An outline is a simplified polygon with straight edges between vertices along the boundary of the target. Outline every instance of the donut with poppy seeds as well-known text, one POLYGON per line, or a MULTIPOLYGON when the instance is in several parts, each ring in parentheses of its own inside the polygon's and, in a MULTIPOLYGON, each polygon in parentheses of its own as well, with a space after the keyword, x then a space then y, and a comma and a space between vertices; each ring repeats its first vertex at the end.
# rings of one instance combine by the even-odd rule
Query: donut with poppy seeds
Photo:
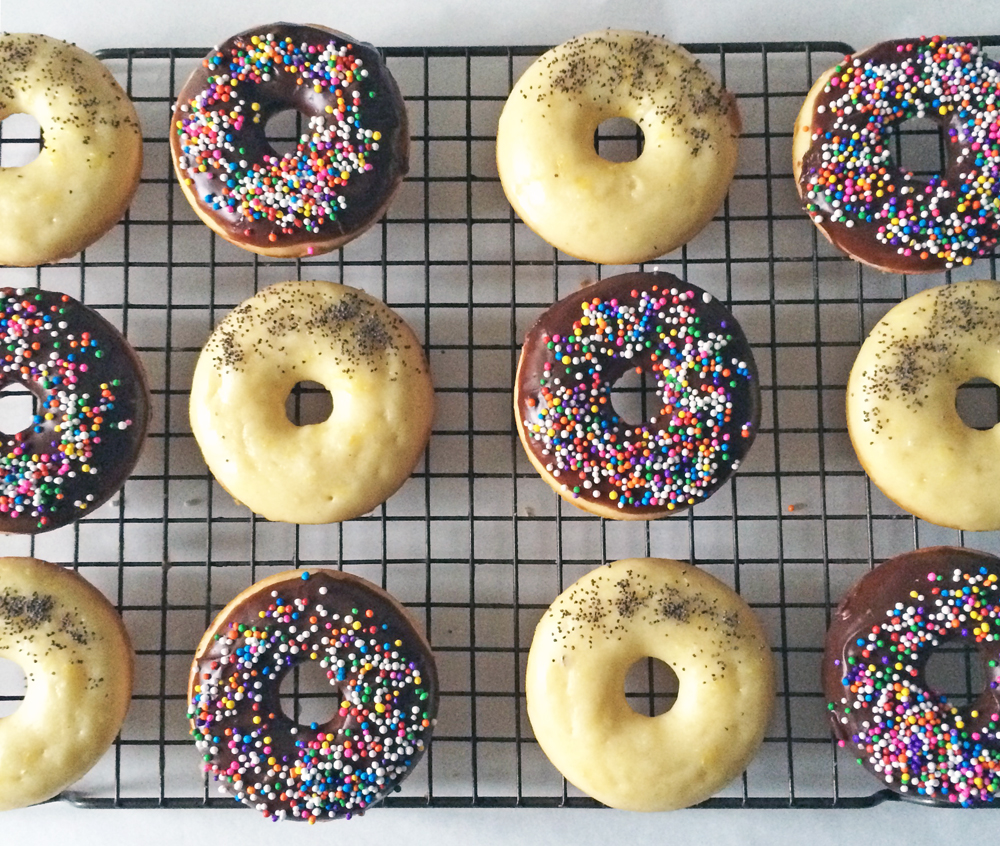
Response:
POLYGON ((637 811, 666 811, 703 802, 741 773, 762 743, 774 703, 775 669, 766 634, 751 608, 731 588, 697 567, 668 559, 647 558, 620 560, 585 574, 556 598, 537 623, 527 659, 525 685, 527 712, 535 738, 553 765, 577 788, 613 808, 637 811), (654 716, 636 712, 625 697, 628 668, 649 656, 664 662, 675 672, 678 683, 676 700, 669 709, 654 716))
POLYGON ((503 190, 520 219, 554 247, 580 259, 608 265, 636 264, 666 254, 692 239, 706 225, 723 201, 735 171, 742 123, 736 101, 689 52, 661 37, 641 32, 608 29, 579 35, 542 54, 520 77, 506 101, 497 128, 496 163, 503 190), (604 121, 623 118, 633 121, 644 137, 640 154, 633 161, 611 161, 595 151, 595 134, 604 121))
POLYGON ((37 119, 43 142, 37 158, 21 166, 11 166, 7 158, 0 172, 0 265, 32 266, 68 258, 100 238, 122 217, 139 185, 143 161, 142 130, 132 103, 103 62, 76 46, 42 34, 0 33, 0 121, 17 114, 27 114, 37 119))

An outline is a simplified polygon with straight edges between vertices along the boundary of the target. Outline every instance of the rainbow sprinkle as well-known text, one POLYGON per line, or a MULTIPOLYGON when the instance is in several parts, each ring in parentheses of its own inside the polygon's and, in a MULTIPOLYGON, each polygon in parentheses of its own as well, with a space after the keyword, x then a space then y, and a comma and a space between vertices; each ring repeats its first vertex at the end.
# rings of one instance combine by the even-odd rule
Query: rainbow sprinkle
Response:
POLYGON ((974 44, 935 38, 890 43, 892 61, 881 61, 885 50, 848 58, 837 66, 817 102, 813 146, 802 175, 807 210, 816 223, 828 222, 851 228, 860 225, 871 227, 876 241, 903 256, 942 261, 945 267, 971 263, 974 257, 988 253, 996 243, 1000 205, 997 180, 1000 175, 1000 126, 997 100, 1000 95, 1000 66, 988 60, 974 44), (944 175, 934 175, 925 181, 915 178, 912 172, 894 167, 885 138, 889 128, 907 119, 932 117, 944 128, 949 156, 955 160, 944 175))
MULTIPOLYGON (((857 760, 903 794, 966 806, 993 802, 1000 791, 1000 720, 994 696, 985 713, 974 703, 962 709, 949 704, 944 696, 926 688, 923 671, 932 649, 957 637, 976 644, 997 643, 1000 630, 1000 585, 997 573, 982 565, 943 573, 928 573, 926 589, 910 590, 907 600, 886 611, 885 620, 848 644, 844 652, 844 697, 828 706, 836 720, 862 726, 850 737, 861 755, 857 760)), ((1000 653, 992 648, 990 666, 996 668, 1000 653)), ((840 658, 833 663, 843 668, 840 658)))
POLYGON ((98 454, 102 429, 127 429, 133 421, 121 418, 116 406, 115 388, 121 384, 118 379, 100 383, 98 397, 80 387, 89 368, 88 362, 103 357, 105 352, 90 332, 73 333, 66 319, 68 311, 79 306, 69 296, 22 289, 0 289, 0 386, 22 382, 44 393, 30 427, 12 435, 1 435, 0 466, 0 515, 9 519, 34 519, 39 529, 48 527, 55 514, 67 508, 85 511, 94 500, 93 492, 73 496, 73 480, 100 473, 98 454))
POLYGON ((374 88, 364 86, 369 73, 352 45, 332 38, 324 45, 294 42, 291 37, 277 38, 270 32, 243 39, 225 53, 218 51, 204 61, 209 73, 206 89, 179 107, 182 117, 174 123, 180 144, 179 169, 187 174, 186 185, 192 185, 196 178, 215 179, 217 187, 200 198, 207 206, 238 218, 269 221, 274 227, 268 238, 276 242, 280 233, 317 232, 348 206, 341 189, 353 175, 373 170, 372 157, 379 149, 380 131, 363 126, 364 102, 377 96, 374 88), (267 110, 257 98, 255 89, 284 74, 294 77, 297 84, 330 96, 323 114, 311 118, 294 151, 279 157, 265 154, 260 161, 249 161, 247 148, 241 143, 241 133, 267 119, 267 110))
MULTIPOLYGON (((230 621, 225 633, 217 636, 210 658, 203 659, 189 714, 197 747, 205 754, 205 770, 224 783, 219 790, 275 819, 290 817, 310 821, 360 814, 390 792, 421 756, 433 725, 432 701, 419 665, 405 655, 402 641, 387 634, 388 624, 373 622, 373 611, 352 607, 346 615, 296 594, 292 585, 270 594, 272 600, 253 625, 230 621), (337 715, 326 725, 299 726, 281 712, 276 691, 289 669, 308 660, 318 661, 341 700, 337 715)), ((325 585, 317 590, 321 598, 329 592, 325 585)), ((310 573, 303 572, 302 581, 309 581, 310 573)))
POLYGON ((738 466, 755 433, 756 403, 750 385, 756 380, 749 348, 731 315, 714 325, 706 316, 712 296, 692 286, 666 288, 653 284, 649 290, 632 289, 628 296, 605 298, 595 296, 584 300, 568 334, 543 334, 542 342, 547 350, 539 383, 522 402, 523 427, 528 438, 538 446, 542 462, 572 496, 608 500, 619 508, 681 509, 708 497, 738 466), (651 421, 637 425, 628 424, 614 410, 610 395, 617 377, 631 366, 641 371, 646 364, 654 375, 662 406, 651 421))

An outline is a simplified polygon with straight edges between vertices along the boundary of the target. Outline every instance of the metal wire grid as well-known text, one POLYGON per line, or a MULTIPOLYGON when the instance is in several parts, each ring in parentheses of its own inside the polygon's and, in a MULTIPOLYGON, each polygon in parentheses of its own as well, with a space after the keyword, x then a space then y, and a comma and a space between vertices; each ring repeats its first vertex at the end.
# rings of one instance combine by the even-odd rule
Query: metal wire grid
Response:
MULTIPOLYGON (((535 622, 557 593, 593 566, 633 554, 687 558, 734 586, 753 606, 770 631, 779 673, 779 697, 762 750, 743 777, 702 807, 861 807, 893 797, 837 752, 830 739, 817 673, 823 634, 838 597, 876 561, 919 545, 966 542, 964 534, 925 524, 898 510, 869 485, 848 444, 842 406, 847 372, 866 331, 895 301, 944 280, 997 274, 994 258, 953 274, 910 279, 871 272, 828 247, 800 210, 790 175, 791 122, 812 80, 852 48, 826 42, 688 45, 740 99, 745 125, 740 167, 722 212, 691 244, 655 263, 729 301, 753 343, 763 381, 764 417, 756 445, 733 483, 686 515, 642 525, 602 521, 566 505, 537 478, 514 435, 509 399, 523 332, 541 311, 585 280, 631 268, 598 268, 557 253, 520 223, 502 197, 493 159, 496 119, 514 79, 544 48, 397 48, 384 51, 411 111, 412 172, 387 216, 372 232, 330 256, 292 262, 255 257, 221 242, 189 211, 170 169, 166 131, 176 91, 205 50, 107 50, 100 53, 135 101, 145 128, 146 163, 140 190, 125 220, 76 260, 32 269, 0 268, 0 284, 51 287, 79 297, 121 327, 140 352, 153 384, 154 420, 143 459, 121 495, 78 524, 32 539, 4 538, 3 554, 31 554, 72 565, 116 600, 135 642, 139 670, 132 710, 113 751, 63 799, 85 807, 232 807, 201 776, 185 718, 185 681, 193 647, 216 612, 251 581, 291 566, 336 565, 378 582, 409 606, 427 630, 441 667, 442 703, 436 738, 424 762, 386 804, 397 807, 589 807, 598 804, 566 783, 543 757, 526 720, 522 687, 524 664, 535 622), (322 278, 364 287, 401 313, 424 339, 441 406, 425 460, 401 491, 373 513, 345 524, 317 527, 267 523, 235 505, 208 475, 186 423, 187 387, 200 346, 222 315, 261 287, 288 278, 322 278)), ((669 671, 651 661, 630 672, 626 690, 636 710, 661 711, 675 691, 669 671)), ((939 684, 961 698, 979 690, 975 663, 961 650, 935 670, 939 684)), ((933 170, 941 165, 936 129, 906 127, 896 141, 933 170)), ((286 706, 302 717, 322 707, 321 683, 304 671, 287 690, 286 706)), ((601 153, 616 158, 642 141, 613 129, 600 135, 601 153)), ((996 395, 993 388, 973 388, 959 397, 996 422, 996 395)), ((0 680, 0 715, 16 708, 24 685, 9 671, 0 680)), ((316 413, 317 387, 305 385, 290 400, 290 414, 316 413)), ((643 409, 645 385, 635 380, 621 386, 617 401, 643 409)), ((977 547, 1000 552, 1000 536, 991 532, 969 540, 977 547)), ((295 137, 294 120, 268 128, 280 144, 295 137)), ((0 137, 0 155, 39 138, 10 138, 0 137)))

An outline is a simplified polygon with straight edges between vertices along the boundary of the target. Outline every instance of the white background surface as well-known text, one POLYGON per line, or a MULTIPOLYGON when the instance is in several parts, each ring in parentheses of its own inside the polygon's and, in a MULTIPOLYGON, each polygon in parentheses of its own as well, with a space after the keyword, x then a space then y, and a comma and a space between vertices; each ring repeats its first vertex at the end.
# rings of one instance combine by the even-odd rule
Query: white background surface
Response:
MULTIPOLYGON (((994 0, 956 4, 936 2, 856 2, 781 4, 772 0, 578 0, 574 2, 495 0, 485 3, 457 0, 382 0, 378 3, 268 2, 261 0, 222 3, 158 0, 0 0, 0 30, 40 32, 76 42, 83 47, 208 46, 244 28, 278 19, 323 23, 380 45, 550 44, 587 30, 609 26, 661 32, 678 41, 841 40, 859 47, 890 37, 926 34, 992 34, 1000 32, 1000 8, 994 0)), ((105 844, 121 837, 140 837, 145 845, 211 840, 255 842, 278 837, 288 844, 311 843, 346 837, 360 843, 605 843, 619 840, 679 843, 855 843, 906 838, 910 843, 961 842, 989 835, 996 811, 970 813, 893 804, 865 811, 686 811, 646 816, 607 811, 470 810, 376 811, 360 820, 312 828, 289 824, 274 828, 249 811, 80 811, 64 805, 50 805, 5 814, 0 820, 3 842, 105 844)))

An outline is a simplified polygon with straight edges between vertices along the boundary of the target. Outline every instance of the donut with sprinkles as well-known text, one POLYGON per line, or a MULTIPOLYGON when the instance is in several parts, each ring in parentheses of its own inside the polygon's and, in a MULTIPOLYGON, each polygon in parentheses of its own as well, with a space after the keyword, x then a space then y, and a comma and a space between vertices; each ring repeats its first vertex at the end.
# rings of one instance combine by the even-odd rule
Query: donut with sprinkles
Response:
POLYGON ((840 604, 827 635, 822 674, 833 729, 840 746, 852 750, 858 762, 901 797, 925 803, 968 807, 993 805, 1000 794, 1000 622, 1000 559, 990 554, 955 547, 934 547, 907 553, 885 562, 859 580, 840 604), (958 706, 928 684, 925 673, 928 661, 942 645, 964 643, 977 651, 988 679, 984 689, 969 704, 958 706))
POLYGON ((760 416, 760 396, 756 366, 748 341, 730 311, 709 293, 668 273, 632 273, 608 278, 565 297, 544 313, 526 335, 515 382, 515 420, 527 455, 544 480, 566 500, 588 512, 615 519, 653 519, 689 508, 717 491, 742 462, 756 435, 760 416), (642 423, 625 420, 616 409, 612 389, 629 369, 647 373, 656 382, 656 407, 642 423))
POLYGON ((219 790, 273 818, 316 822, 359 815, 393 791, 418 762, 429 742, 436 717, 438 682, 433 653, 403 607, 389 594, 364 579, 333 569, 287 571, 261 580, 239 595, 220 612, 200 643, 192 665, 188 693, 192 735, 219 790), (302 724, 283 710, 279 694, 282 682, 293 668, 311 661, 317 661, 329 680, 333 715, 323 723, 302 724))
POLYGON ((200 218, 224 239, 261 255, 299 257, 330 252, 362 234, 381 217, 408 171, 409 141, 407 114, 399 89, 376 49, 333 29, 277 23, 241 32, 212 50, 184 84, 173 112, 170 141, 175 170, 183 192, 200 218), (279 155, 266 134, 268 120, 289 110, 300 112, 304 125, 294 150, 279 155))
POLYGON ((143 368, 132 347, 115 327, 94 311, 65 294, 35 289, 1 288, 0 293, 0 389, 16 385, 33 394, 35 410, 26 429, 12 433, 0 432, 0 532, 27 534, 54 530, 82 517, 108 500, 124 483, 137 462, 146 433, 149 411, 149 393, 143 368))
POLYGON ((993 250, 1000 230, 1000 122, 995 102, 1000 94, 1000 65, 988 59, 974 43, 938 37, 888 41, 847 57, 816 80, 797 118, 793 142, 793 167, 799 193, 812 220, 830 242, 858 261, 892 273, 928 273, 968 264, 993 250), (945 162, 942 172, 924 178, 894 162, 890 140, 894 130, 906 120, 930 118, 940 129, 945 162))

